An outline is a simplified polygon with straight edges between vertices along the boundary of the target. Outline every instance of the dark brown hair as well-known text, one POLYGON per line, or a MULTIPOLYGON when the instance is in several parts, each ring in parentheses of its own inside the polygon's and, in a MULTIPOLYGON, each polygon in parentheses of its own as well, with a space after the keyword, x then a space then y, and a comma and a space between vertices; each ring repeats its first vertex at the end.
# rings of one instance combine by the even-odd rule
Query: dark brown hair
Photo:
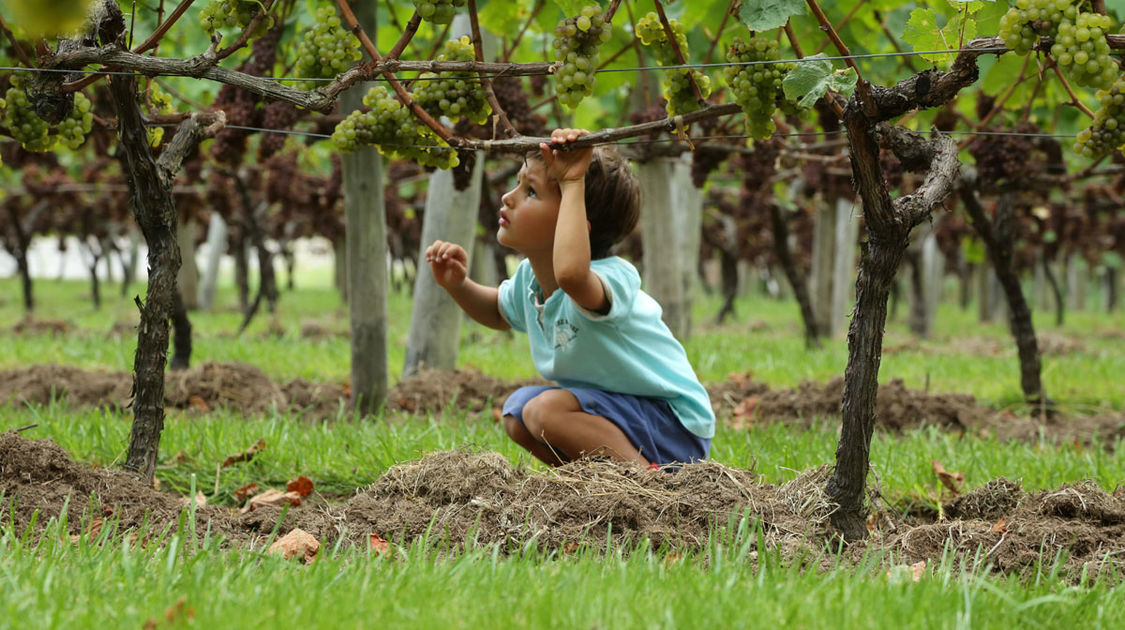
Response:
MULTIPOLYGON (((640 207, 640 190, 639 183, 627 160, 611 147, 596 146, 585 176, 585 199, 587 218, 591 225, 590 234, 591 260, 609 257, 611 248, 632 233, 639 219, 640 207)), ((526 159, 542 161, 542 154, 537 150, 527 153, 526 159)))

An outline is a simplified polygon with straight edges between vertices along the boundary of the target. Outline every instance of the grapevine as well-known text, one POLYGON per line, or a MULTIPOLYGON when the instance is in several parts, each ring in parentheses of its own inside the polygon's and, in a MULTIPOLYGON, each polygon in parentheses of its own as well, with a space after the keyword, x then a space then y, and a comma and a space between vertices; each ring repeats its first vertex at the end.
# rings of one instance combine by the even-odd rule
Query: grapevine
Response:
POLYGON ((1125 79, 1118 79, 1109 90, 1102 90, 1098 92, 1100 107, 1096 112, 1091 127, 1079 132, 1074 147, 1075 152, 1090 158, 1101 156, 1125 145, 1125 79))
MULTIPOLYGON (((691 88, 689 77, 694 80, 703 99, 710 95, 710 78, 698 71, 685 68, 667 70, 668 83, 662 94, 667 101, 666 110, 669 116, 685 114, 699 109, 701 105, 697 100, 691 88)), ((651 47, 656 54, 658 63, 663 66, 680 65, 680 61, 656 12, 651 12, 637 22, 636 33, 642 44, 651 47)), ((686 57, 688 48, 683 26, 678 20, 672 19, 669 23, 679 49, 686 57)))
MULTIPOLYGON (((151 82, 140 101, 146 105, 150 115, 164 113, 170 113, 174 111, 171 96, 161 90, 155 82, 151 82)), ((151 126, 146 128, 147 139, 150 146, 155 147, 159 146, 163 139, 164 135, 164 128, 157 126, 151 126)))
POLYGON ((792 69, 793 64, 776 63, 779 58, 776 41, 752 36, 748 41, 736 36, 726 55, 727 61, 736 64, 753 64, 728 66, 724 70, 724 76, 744 114, 749 135, 755 139, 760 140, 770 137, 775 129, 772 117, 785 73, 792 69))
POLYGON ((22 144, 25 149, 34 152, 47 152, 55 145, 55 138, 49 135, 49 124, 37 116, 22 86, 22 80, 14 75, 11 79, 11 86, 5 94, 5 105, 3 115, 3 121, 11 136, 22 144))
POLYGON ((408 110, 383 86, 375 86, 363 97, 363 104, 370 109, 354 111, 337 126, 332 136, 333 143, 342 152, 353 152, 361 146, 374 146, 384 155, 391 159, 400 158, 412 160, 426 166, 448 169, 458 164, 457 153, 428 128, 420 125, 408 110))
POLYGON ((589 5, 583 7, 577 16, 567 18, 559 22, 555 28, 553 44, 557 65, 557 95, 559 102, 572 108, 576 107, 584 97, 591 95, 596 84, 595 72, 599 63, 599 46, 611 38, 612 26, 605 20, 602 9, 599 5, 589 5))
POLYGON ((59 123, 56 127, 59 133, 59 142, 70 149, 78 149, 85 141, 87 136, 92 129, 93 117, 91 110, 91 101, 80 92, 75 94, 74 106, 69 116, 59 123))
MULTIPOLYGON (((433 115, 444 115, 455 121, 464 115, 475 124, 482 125, 486 123, 492 111, 485 98, 479 82, 472 74, 463 72, 443 72, 437 74, 428 72, 420 75, 413 93, 414 99, 424 110, 433 115)), ((446 41, 435 61, 471 61, 475 59, 473 47, 468 37, 446 41)))
POLYGON ((421 18, 436 24, 448 24, 452 21, 456 8, 464 6, 467 0, 413 0, 416 10, 421 18))
MULTIPOLYGON (((200 17, 204 29, 210 34, 222 28, 246 28, 263 7, 261 0, 212 0, 201 10, 200 17)), ((252 35, 259 36, 265 33, 272 25, 272 18, 260 21, 252 35)))
MULTIPOLYGON (((317 22, 314 28, 306 31, 298 45, 298 56, 295 71, 296 75, 305 78, 333 78, 346 70, 361 59, 360 45, 358 40, 344 28, 334 9, 329 7, 317 8, 317 22)), ((302 81, 298 84, 304 89, 311 89, 316 86, 315 82, 302 81)))
POLYGON ((1050 52, 1064 72, 1078 85, 1098 89, 1105 89, 1112 86, 1118 75, 1118 67, 1109 55, 1109 46, 1105 35, 1113 24, 1108 16, 1082 10, 1085 0, 1072 4, 1071 0, 1017 0, 1015 4, 1000 20, 998 33, 1008 47, 1018 54, 1026 55, 1037 45, 1041 37, 1051 38, 1053 42, 1050 52))

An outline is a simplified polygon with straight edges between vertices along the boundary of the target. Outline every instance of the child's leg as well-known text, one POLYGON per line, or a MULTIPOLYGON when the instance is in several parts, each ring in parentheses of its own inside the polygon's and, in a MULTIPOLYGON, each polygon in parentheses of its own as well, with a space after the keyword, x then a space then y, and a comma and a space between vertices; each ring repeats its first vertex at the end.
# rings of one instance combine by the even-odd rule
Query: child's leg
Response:
POLYGON ((510 414, 504 416, 505 429, 511 439, 531 453, 535 457, 551 466, 558 466, 564 464, 569 459, 563 459, 560 451, 553 449, 543 442, 535 439, 515 416, 510 414))
MULTIPOLYGON (((522 411, 523 423, 529 436, 536 443, 545 443, 568 459, 594 455, 607 455, 620 460, 647 466, 649 462, 614 423, 603 417, 584 412, 574 394, 562 389, 549 389, 537 395, 525 404, 522 411)), ((538 457, 534 450, 525 445, 538 457)))

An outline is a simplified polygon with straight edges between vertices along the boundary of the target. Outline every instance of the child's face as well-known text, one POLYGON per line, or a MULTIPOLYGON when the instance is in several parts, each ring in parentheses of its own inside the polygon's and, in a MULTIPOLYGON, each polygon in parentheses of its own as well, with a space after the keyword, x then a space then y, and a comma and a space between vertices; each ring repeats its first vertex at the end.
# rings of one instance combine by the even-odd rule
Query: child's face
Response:
POLYGON ((547 175, 544 163, 539 160, 526 161, 517 175, 517 186, 503 195, 497 238, 499 243, 527 255, 535 252, 552 250, 556 225, 561 199, 561 194, 557 183, 547 175))

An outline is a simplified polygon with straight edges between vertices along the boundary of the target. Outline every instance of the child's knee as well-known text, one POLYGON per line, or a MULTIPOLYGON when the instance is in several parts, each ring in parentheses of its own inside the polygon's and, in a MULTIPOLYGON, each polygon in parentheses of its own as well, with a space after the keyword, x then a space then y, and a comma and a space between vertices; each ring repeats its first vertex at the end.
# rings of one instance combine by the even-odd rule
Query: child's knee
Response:
POLYGON ((545 430, 549 427, 553 418, 560 412, 565 410, 565 400, 560 394, 571 395, 563 390, 554 389, 543 392, 530 399, 524 406, 522 410, 523 425, 534 438, 541 441, 545 430))
POLYGON ((509 414, 504 416, 503 417, 504 427, 508 436, 512 439, 518 442, 520 438, 526 436, 528 432, 520 421, 513 415, 509 414))

